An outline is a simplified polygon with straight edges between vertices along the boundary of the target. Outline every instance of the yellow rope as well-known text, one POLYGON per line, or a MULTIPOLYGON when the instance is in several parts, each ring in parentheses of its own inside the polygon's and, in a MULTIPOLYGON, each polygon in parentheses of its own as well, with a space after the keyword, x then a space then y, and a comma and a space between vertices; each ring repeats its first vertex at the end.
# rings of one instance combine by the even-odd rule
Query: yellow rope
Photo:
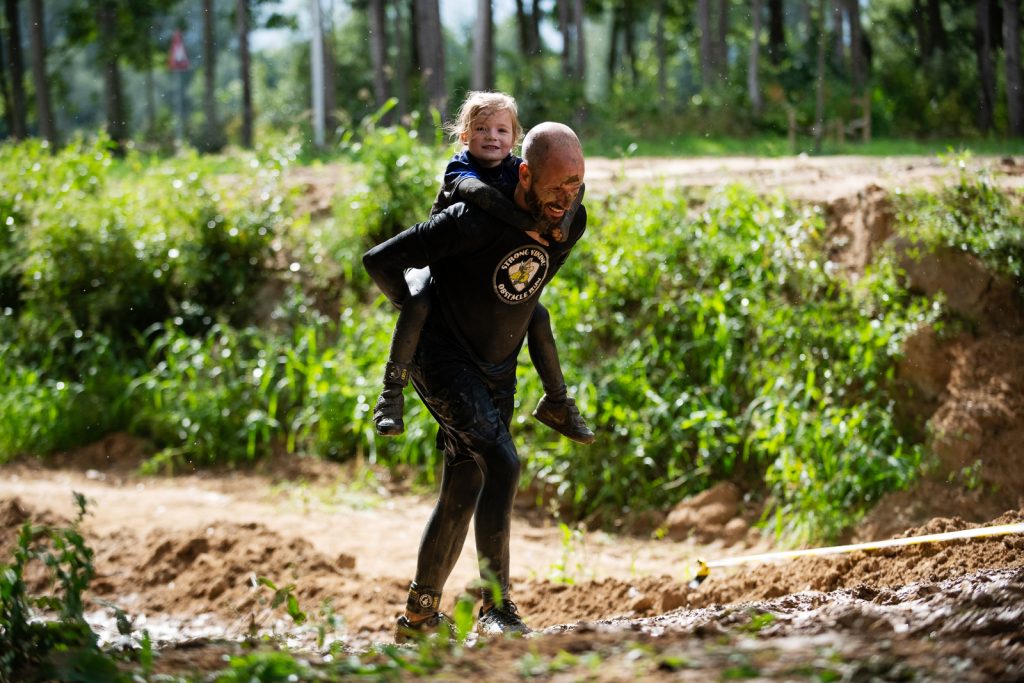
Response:
POLYGON ((1018 523, 975 528, 957 531, 836 546, 776 552, 726 558, 707 562, 699 558, 698 565, 691 586, 699 585, 709 574, 711 568, 727 567, 750 563, 776 561, 809 556, 821 556, 912 545, 917 544, 1024 533, 1024 523, 1018 523))

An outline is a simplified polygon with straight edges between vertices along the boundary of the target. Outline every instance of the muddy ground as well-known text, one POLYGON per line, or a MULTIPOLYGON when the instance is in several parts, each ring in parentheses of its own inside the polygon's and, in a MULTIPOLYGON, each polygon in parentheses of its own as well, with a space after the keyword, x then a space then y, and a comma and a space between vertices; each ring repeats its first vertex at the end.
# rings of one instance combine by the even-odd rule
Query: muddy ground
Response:
MULTIPOLYGON (((724 485, 678 506, 632 536, 563 526, 526 507, 517 512, 512 547, 514 598, 538 637, 478 645, 446 656, 432 675, 439 678, 591 680, 658 679, 687 680, 1024 681, 1024 534, 714 570, 699 588, 687 584, 697 557, 722 558, 772 550, 774 541, 751 527, 752 515, 738 491, 724 485)), ((0 550, 6 558, 18 525, 27 518, 54 522, 73 517, 72 491, 83 492, 91 503, 83 527, 98 567, 91 598, 115 602, 161 643, 156 665, 166 671, 209 671, 223 666, 222 654, 252 629, 289 636, 295 649, 311 649, 315 630, 295 627, 281 609, 269 609, 267 589, 254 588, 254 576, 289 585, 313 619, 326 599, 340 618, 332 635, 352 652, 389 642, 433 497, 377 473, 297 457, 278 459, 249 472, 198 472, 171 479, 136 474, 147 445, 115 435, 44 465, 30 459, 0 468, 0 550)), ((912 490, 887 497, 847 540, 862 541, 1024 521, 1024 340, 1019 291, 980 270, 977 263, 948 260, 923 266, 917 275, 922 291, 946 291, 964 315, 979 321, 972 333, 941 341, 926 331, 912 340, 900 372, 905 413, 928 425, 939 468, 912 490)), ((734 180, 822 204, 828 212, 834 248, 829 256, 855 277, 881 242, 894 236, 886 197, 898 187, 949 182, 950 170, 935 159, 590 160, 588 192, 630 191, 647 183, 711 185, 734 180)), ((473 584, 475 552, 471 536, 444 598, 446 609, 473 584)), ((308 190, 311 211, 332 198, 331 168, 295 176, 308 190)), ((1011 159, 974 159, 971 163, 990 167, 1000 183, 1020 193, 1023 165, 1011 159)), ((105 636, 116 640, 112 612, 96 602, 90 617, 105 636)))

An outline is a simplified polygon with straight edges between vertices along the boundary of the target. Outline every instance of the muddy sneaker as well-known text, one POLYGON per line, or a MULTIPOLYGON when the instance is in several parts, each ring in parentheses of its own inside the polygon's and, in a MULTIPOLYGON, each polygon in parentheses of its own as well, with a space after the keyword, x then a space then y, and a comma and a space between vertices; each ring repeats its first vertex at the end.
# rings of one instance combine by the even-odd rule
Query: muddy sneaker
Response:
POLYGON ((511 600, 505 599, 500 607, 492 606, 485 611, 481 608, 479 619, 476 626, 477 633, 482 637, 494 637, 504 635, 511 635, 515 636, 528 634, 532 631, 523 621, 519 614, 516 606, 511 600))
POLYGON ((457 636, 455 625, 448 616, 440 612, 436 612, 425 620, 413 623, 404 615, 398 618, 395 631, 395 642, 399 644, 418 641, 428 638, 436 638, 442 640, 455 640, 457 636))
POLYGON ((396 436, 404 433, 404 422, 403 418, 404 404, 404 398, 401 387, 394 388, 386 385, 375 405, 373 416, 377 433, 382 436, 396 436))
POLYGON ((575 404, 574 399, 568 397, 561 401, 552 401, 545 394, 532 414, 536 419, 563 435, 572 440, 584 444, 590 444, 594 442, 595 436, 585 422, 575 404))

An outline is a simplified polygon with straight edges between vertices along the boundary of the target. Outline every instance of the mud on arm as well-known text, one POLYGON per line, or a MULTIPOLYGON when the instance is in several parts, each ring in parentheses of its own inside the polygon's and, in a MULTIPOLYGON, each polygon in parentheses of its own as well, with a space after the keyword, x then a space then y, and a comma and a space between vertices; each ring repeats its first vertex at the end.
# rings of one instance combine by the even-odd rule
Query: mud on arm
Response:
POLYGON ((466 175, 457 181, 453 189, 453 199, 470 203, 484 211, 491 216, 524 232, 538 231, 538 227, 533 219, 500 191, 473 176, 466 175))

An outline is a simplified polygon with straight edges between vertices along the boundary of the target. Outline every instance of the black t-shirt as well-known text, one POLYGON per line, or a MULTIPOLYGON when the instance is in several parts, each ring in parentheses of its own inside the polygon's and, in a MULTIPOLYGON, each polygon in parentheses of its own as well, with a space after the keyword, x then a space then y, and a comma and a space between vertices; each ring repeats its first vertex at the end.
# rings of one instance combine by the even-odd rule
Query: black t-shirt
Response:
POLYGON ((586 228, 586 211, 582 206, 575 216, 567 242, 542 245, 523 232, 498 221, 472 205, 457 203, 368 251, 363 258, 367 270, 391 301, 400 306, 408 291, 404 276, 405 269, 429 266, 434 280, 434 302, 426 327, 437 332, 450 332, 453 342, 462 346, 477 363, 496 366, 513 362, 524 340, 529 323, 542 291, 561 267, 586 228))

